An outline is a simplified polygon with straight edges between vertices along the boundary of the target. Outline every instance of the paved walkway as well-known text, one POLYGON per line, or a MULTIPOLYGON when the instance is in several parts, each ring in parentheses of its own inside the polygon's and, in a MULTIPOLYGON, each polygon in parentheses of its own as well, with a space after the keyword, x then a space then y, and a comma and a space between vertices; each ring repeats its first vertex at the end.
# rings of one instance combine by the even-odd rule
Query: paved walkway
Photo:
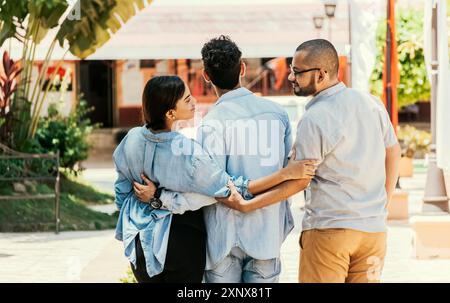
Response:
MULTIPOLYGON (((114 230, 87 232, 62 232, 59 236, 52 233, 0 233, 0 282, 119 282, 120 278, 124 277, 128 264, 124 256, 121 243, 113 238, 114 230)), ((407 221, 395 221, 389 223, 388 249, 382 281, 387 282, 450 282, 450 259, 417 260, 411 257, 412 249, 412 232, 407 221)), ((300 233, 300 221, 303 214, 300 208, 302 203, 299 197, 292 205, 296 226, 283 245, 281 253, 283 264, 282 274, 280 278, 280 282, 296 282, 298 271, 298 256, 299 252, 298 241, 300 233)), ((409 203, 410 215, 420 213, 425 175, 422 171, 415 174, 414 178, 402 178, 401 183, 402 187, 410 193, 409 203)), ((115 175, 115 171, 106 164, 88 168, 83 177, 88 181, 103 189, 111 191, 115 175)), ((113 206, 99 206, 99 210, 110 212, 113 206)))
POLYGON ((51 233, 0 233, 0 282, 118 282, 118 278, 123 277, 128 265, 122 254, 123 250, 120 242, 113 239, 113 231, 81 232, 63 232, 58 235, 51 233))

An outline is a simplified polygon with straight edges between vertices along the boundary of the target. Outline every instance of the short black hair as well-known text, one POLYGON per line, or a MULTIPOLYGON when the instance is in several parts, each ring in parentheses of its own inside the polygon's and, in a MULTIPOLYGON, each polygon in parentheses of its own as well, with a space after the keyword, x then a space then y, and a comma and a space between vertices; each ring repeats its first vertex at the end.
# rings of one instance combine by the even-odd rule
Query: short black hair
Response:
POLYGON ((312 66, 313 63, 316 67, 321 67, 326 69, 332 77, 337 77, 339 70, 339 59, 338 54, 335 48, 332 43, 327 40, 323 39, 315 39, 304 42, 297 47, 296 52, 303 51, 307 52, 305 60, 309 62, 312 66))
POLYGON ((156 130, 160 130, 166 128, 166 113, 170 110, 176 108, 177 101, 185 94, 185 85, 182 79, 177 76, 155 76, 147 82, 143 92, 142 101, 142 106, 143 116, 147 127, 156 130))
POLYGON ((220 37, 214 38, 204 44, 201 51, 204 68, 209 77, 214 85, 222 89, 233 89, 238 85, 240 76, 241 60, 242 53, 236 44, 227 36, 221 35, 220 37))

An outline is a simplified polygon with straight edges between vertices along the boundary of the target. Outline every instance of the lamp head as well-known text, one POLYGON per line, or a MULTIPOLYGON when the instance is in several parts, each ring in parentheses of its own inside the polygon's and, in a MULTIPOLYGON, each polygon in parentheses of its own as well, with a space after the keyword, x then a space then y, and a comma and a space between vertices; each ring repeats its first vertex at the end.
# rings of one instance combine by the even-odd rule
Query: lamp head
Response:
POLYGON ((324 4, 325 8, 325 13, 329 18, 333 18, 335 16, 336 4, 337 3, 329 1, 324 4))
POLYGON ((316 29, 321 29, 323 26, 324 21, 324 17, 322 16, 314 16, 313 19, 314 25, 316 29))

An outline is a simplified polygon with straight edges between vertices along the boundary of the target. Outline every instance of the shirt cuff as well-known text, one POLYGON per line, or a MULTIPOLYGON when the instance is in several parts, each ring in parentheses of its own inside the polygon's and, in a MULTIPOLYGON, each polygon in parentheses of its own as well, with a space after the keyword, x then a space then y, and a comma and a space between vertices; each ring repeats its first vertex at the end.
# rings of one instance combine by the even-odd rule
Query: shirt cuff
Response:
POLYGON ((249 200, 253 198, 254 196, 249 192, 248 188, 249 182, 250 180, 241 176, 237 178, 236 177, 232 177, 231 180, 234 184, 238 192, 242 195, 245 200, 249 200))

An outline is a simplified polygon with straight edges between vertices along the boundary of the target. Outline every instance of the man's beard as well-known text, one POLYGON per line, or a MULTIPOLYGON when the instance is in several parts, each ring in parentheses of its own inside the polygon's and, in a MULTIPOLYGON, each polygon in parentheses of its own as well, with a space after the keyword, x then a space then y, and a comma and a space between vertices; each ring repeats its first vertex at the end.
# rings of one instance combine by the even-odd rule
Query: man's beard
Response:
POLYGON ((296 80, 295 82, 291 82, 293 86, 293 91, 296 96, 307 97, 315 94, 317 90, 314 82, 314 78, 312 78, 311 77, 310 82, 307 86, 303 87, 301 87, 297 84, 296 80))

